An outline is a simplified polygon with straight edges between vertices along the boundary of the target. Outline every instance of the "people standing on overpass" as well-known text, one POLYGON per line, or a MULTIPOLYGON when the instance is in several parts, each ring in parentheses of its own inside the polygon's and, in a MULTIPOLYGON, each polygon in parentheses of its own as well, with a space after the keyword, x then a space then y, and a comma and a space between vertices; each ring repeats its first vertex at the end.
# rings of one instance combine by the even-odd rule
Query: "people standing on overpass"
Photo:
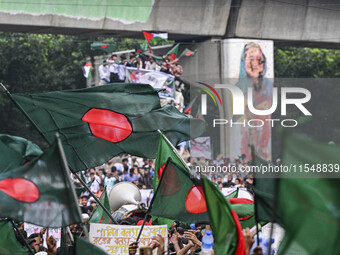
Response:
POLYGON ((105 59, 105 61, 102 62, 104 63, 100 65, 98 69, 99 74, 100 78, 99 86, 100 85, 104 85, 110 83, 110 73, 108 64, 105 59))

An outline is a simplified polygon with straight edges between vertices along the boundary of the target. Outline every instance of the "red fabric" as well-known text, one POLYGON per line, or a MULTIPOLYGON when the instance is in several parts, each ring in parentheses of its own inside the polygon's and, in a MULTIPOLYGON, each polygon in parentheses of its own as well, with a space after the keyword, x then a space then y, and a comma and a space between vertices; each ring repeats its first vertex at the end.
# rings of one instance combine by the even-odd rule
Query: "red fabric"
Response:
POLYGON ((250 204, 254 203, 254 201, 249 199, 243 198, 229 198, 228 201, 232 204, 250 204))
POLYGON ((145 31, 143 31, 144 36, 148 43, 150 42, 153 37, 153 34, 151 33, 149 33, 145 31))
POLYGON ((186 210, 190 213, 197 214, 203 213, 208 211, 207 210, 204 193, 203 189, 201 185, 196 185, 192 187, 188 192, 185 199, 185 206, 186 210))
POLYGON ((28 180, 21 178, 8 178, 0 181, 0 191, 1 191, 12 197, 17 200, 24 202, 32 203, 39 199, 39 191, 36 185, 32 182, 28 180))
MULTIPOLYGON (((145 222, 145 225, 152 225, 152 219, 150 219, 148 223, 148 221, 145 222)), ((143 224, 143 220, 139 220, 137 223, 137 225, 142 225, 143 224)))
POLYGON ((187 115, 189 113, 192 108, 192 105, 191 105, 184 111, 187 115))
POLYGON ((163 164, 158 170, 158 180, 160 181, 162 175, 166 164, 163 164))
POLYGON ((240 223, 238 219, 238 217, 235 211, 233 210, 231 210, 231 213, 234 220, 237 231, 238 243, 235 253, 235 255, 245 255, 245 251, 246 249, 245 244, 245 240, 242 232, 242 228, 240 223))
POLYGON ((128 119, 125 115, 108 110, 104 109, 99 109, 93 108, 87 112, 82 118, 82 120, 89 123, 90 130, 94 136, 107 140, 114 143, 120 142, 124 140, 129 137, 132 132, 132 127, 128 119))
POLYGON ((105 48, 109 47, 106 45, 102 45, 101 48, 105 49, 105 48))

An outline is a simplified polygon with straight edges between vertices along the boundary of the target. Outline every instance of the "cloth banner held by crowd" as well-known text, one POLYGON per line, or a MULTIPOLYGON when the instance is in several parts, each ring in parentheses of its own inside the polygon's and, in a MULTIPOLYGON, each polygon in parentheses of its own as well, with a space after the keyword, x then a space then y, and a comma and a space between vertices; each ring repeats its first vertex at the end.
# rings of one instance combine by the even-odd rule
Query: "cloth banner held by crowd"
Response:
POLYGON ((151 85, 153 88, 158 89, 166 89, 163 91, 159 91, 159 96, 162 98, 169 98, 174 99, 175 97, 175 89, 174 76, 161 72, 150 70, 133 68, 131 67, 127 67, 126 69, 127 75, 126 73, 127 81, 127 82, 132 83, 142 83, 151 85))

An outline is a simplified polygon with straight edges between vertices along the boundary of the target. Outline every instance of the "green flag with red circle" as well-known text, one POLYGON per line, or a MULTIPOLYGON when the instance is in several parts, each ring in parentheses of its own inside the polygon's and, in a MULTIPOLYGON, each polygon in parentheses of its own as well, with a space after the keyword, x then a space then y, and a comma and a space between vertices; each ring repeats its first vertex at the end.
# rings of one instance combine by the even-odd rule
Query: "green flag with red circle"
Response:
POLYGON ((146 84, 129 84, 121 83, 75 90, 59 91, 37 94, 15 94, 11 96, 22 109, 50 144, 54 141, 55 133, 59 133, 64 148, 68 163, 72 171, 78 171, 101 165, 120 153, 124 152, 136 156, 148 158, 156 158, 159 136, 158 129, 162 131, 174 145, 199 136, 204 132, 206 125, 204 121, 199 119, 189 118, 172 106, 168 105, 161 107, 157 90, 146 84))
POLYGON ((179 165, 170 158, 169 158, 165 167, 162 173, 160 181, 150 206, 151 207, 150 212, 151 215, 180 221, 188 223, 208 223, 209 221, 205 199, 201 181, 196 178, 191 176, 187 169, 183 168, 183 166, 179 165))
POLYGON ((179 58, 183 57, 183 56, 187 57, 191 57, 195 56, 196 52, 197 54, 197 49, 193 51, 189 50, 190 49, 186 49, 180 54, 179 58))
POLYGON ((18 221, 26 222, 41 226, 54 228, 63 227, 82 222, 78 205, 69 174, 65 168, 61 156, 61 152, 55 142, 45 153, 30 162, 30 163, 0 174, 0 217, 6 217, 18 221))

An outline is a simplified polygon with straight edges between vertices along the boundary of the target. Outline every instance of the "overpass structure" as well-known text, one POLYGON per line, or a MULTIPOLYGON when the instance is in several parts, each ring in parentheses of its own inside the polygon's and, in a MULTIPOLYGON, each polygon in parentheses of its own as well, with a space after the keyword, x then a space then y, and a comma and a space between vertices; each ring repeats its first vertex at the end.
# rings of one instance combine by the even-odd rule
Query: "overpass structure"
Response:
MULTIPOLYGON (((143 38, 142 30, 169 33, 169 39, 181 43, 182 48, 198 49, 198 54, 193 58, 184 58, 180 60, 185 72, 183 78, 191 82, 201 81, 210 84, 222 84, 228 79, 234 66, 240 66, 239 58, 235 63, 229 61, 233 49, 230 45, 237 42, 243 38, 254 40, 267 40, 277 45, 306 46, 339 48, 340 38, 340 3, 336 0, 170 0, 133 0, 129 1, 121 0, 85 0, 81 1, 73 0, 0 0, 0 31, 15 32, 69 34, 73 35, 92 36, 143 38)), ((238 156, 233 154, 232 135, 229 127, 220 127, 220 153, 231 157, 238 156)), ((220 118, 230 119, 231 114, 227 107, 219 108, 220 118)), ((222 94, 222 101, 226 102, 230 101, 230 95, 222 94)), ((268 77, 273 79, 273 70, 268 77)))

